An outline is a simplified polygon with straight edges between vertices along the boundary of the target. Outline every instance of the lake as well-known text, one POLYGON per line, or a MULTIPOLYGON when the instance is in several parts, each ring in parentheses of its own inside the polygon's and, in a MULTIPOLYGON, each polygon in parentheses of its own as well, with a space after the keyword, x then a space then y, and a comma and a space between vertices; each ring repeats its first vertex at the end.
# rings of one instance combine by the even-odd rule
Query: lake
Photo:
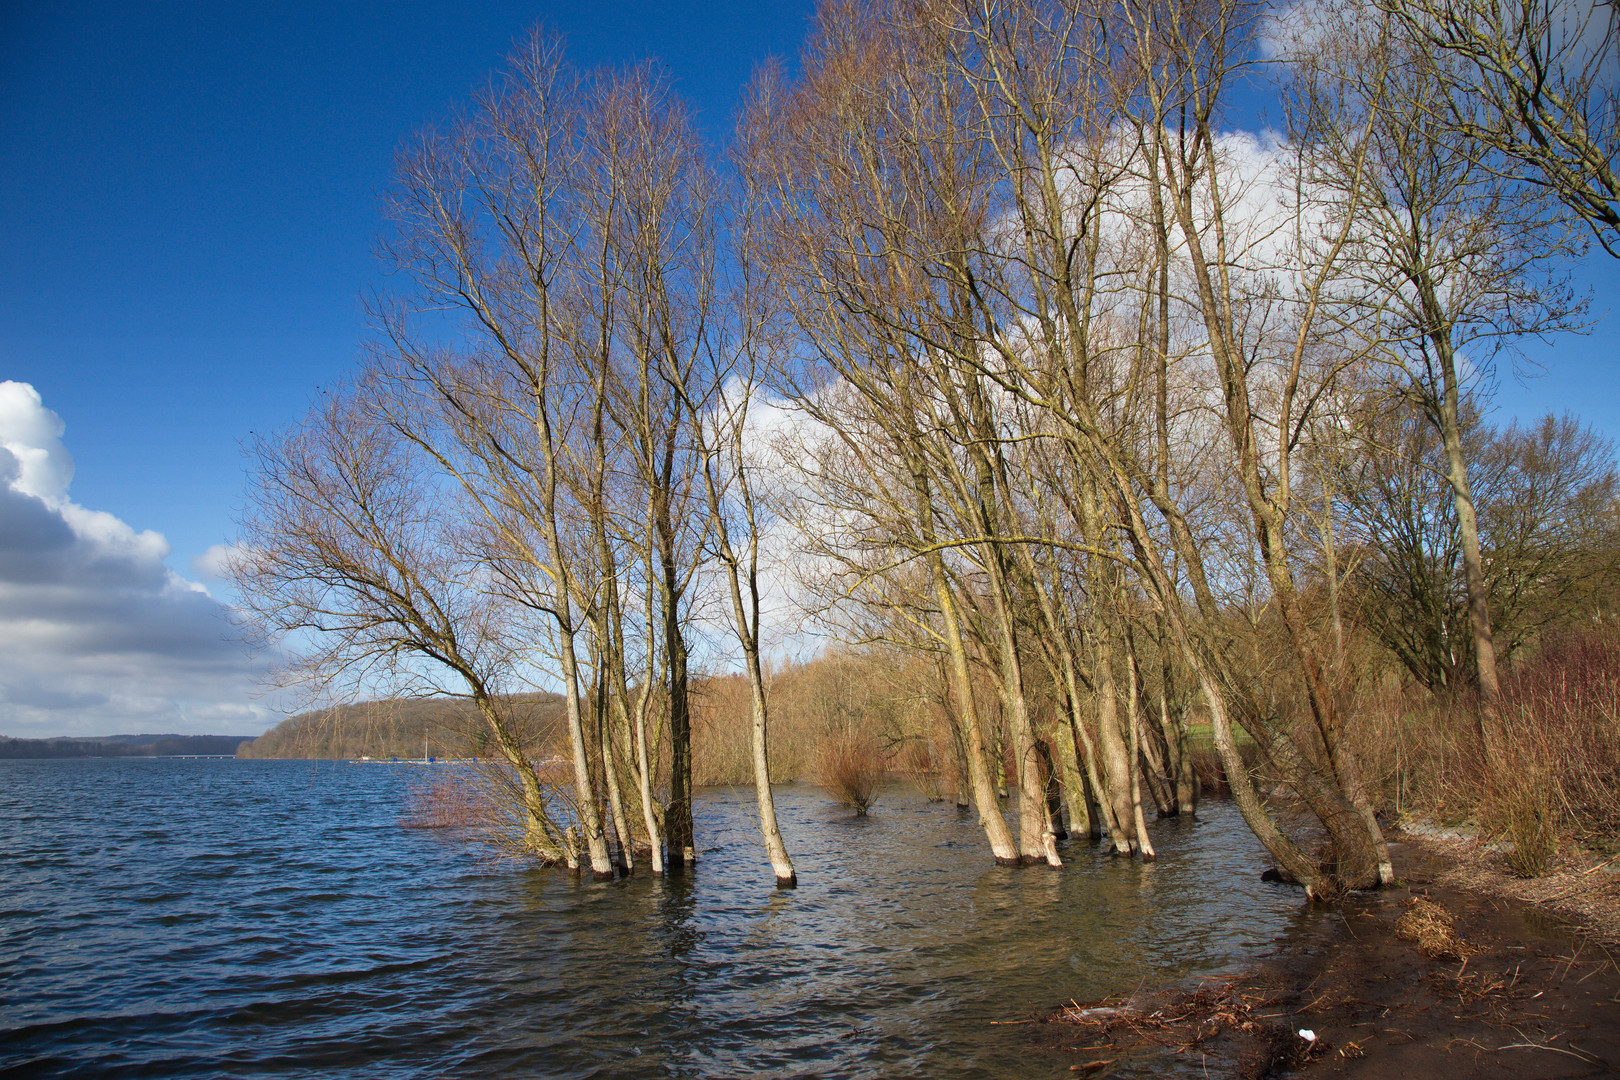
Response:
POLYGON ((496 858, 441 832, 403 828, 405 795, 425 766, 177 759, 0 760, 0 1076, 555 1077, 924 1076, 934 1078, 1060 1076, 1073 1059, 1043 1048, 1027 1021, 1069 1001, 1238 966, 1314 921, 1297 891, 1259 882, 1264 856, 1230 803, 1208 803, 1197 819, 1152 825, 1157 864, 1115 860, 1075 839, 1061 845, 1067 869, 996 869, 974 816, 895 787, 863 819, 833 805, 814 787, 786 784, 776 793, 782 826, 802 887, 775 891, 747 789, 703 790, 695 806, 701 860, 692 875, 594 884, 496 858))

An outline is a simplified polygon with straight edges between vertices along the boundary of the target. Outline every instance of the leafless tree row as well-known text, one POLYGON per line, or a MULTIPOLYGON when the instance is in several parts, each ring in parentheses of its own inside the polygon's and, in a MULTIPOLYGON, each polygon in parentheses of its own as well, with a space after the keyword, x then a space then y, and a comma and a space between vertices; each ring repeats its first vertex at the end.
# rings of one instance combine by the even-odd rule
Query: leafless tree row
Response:
POLYGON ((344 684, 471 697, 498 748, 533 855, 597 873, 693 859, 689 674, 694 640, 726 636, 750 684, 751 753, 762 833, 778 885, 797 881, 771 801, 764 594, 767 563, 788 561, 821 624, 930 657, 960 776, 998 863, 1062 865, 1056 841, 1069 829, 1107 838, 1117 854, 1154 857, 1146 819, 1196 809, 1190 728, 1205 718, 1238 807, 1285 876, 1322 897, 1391 880, 1390 858, 1346 730, 1344 620, 1381 610, 1385 640, 1416 677, 1439 689, 1477 682, 1481 740, 1493 744, 1498 655, 1513 650, 1555 578, 1576 589, 1598 566, 1550 554, 1548 524, 1601 532, 1614 499, 1603 446, 1571 423, 1487 438, 1473 403, 1483 370, 1519 335, 1574 327, 1581 309, 1544 267, 1578 247, 1567 207, 1604 235, 1613 163, 1601 63, 1521 94, 1459 31, 1474 15, 1332 1, 1271 15, 1244 0, 890 0, 823 4, 796 79, 765 69, 747 93, 727 160, 713 164, 670 93, 647 69, 580 77, 539 33, 462 116, 401 153, 387 257, 409 285, 374 308, 378 332, 362 370, 295 429, 262 443, 238 578, 264 630, 289 641, 307 673, 344 684), (549 784, 503 711, 504 694, 558 685, 567 703, 568 782, 549 784), (1227 133, 1228 110, 1264 39, 1284 64, 1289 132, 1273 140, 1227 133), (1500 492, 1527 447, 1563 464, 1515 525, 1480 527, 1481 486, 1500 492), (1529 123, 1572 125, 1575 112, 1599 159, 1536 156, 1504 140, 1529 123), (1261 788, 1285 791, 1324 841, 1313 848, 1261 788), (999 806, 1009 760, 1018 797, 1011 826, 999 806), (1500 96, 1469 112, 1459 103, 1484 80, 1500 96))
POLYGON ((1389 881, 1390 868, 1301 575, 1323 552, 1334 585, 1334 533, 1349 504, 1327 455, 1365 425, 1376 401, 1398 398, 1441 437, 1461 550, 1484 738, 1491 741, 1497 664, 1474 501, 1461 442, 1467 374, 1519 335, 1568 327, 1578 310, 1542 267, 1573 244, 1553 207, 1506 167, 1503 153, 1460 131, 1443 97, 1468 82, 1461 61, 1433 52, 1407 21, 1369 7, 1324 4, 1265 25, 1289 63, 1290 140, 1276 145, 1220 133, 1229 95, 1249 64, 1261 8, 1245 3, 902 3, 825 6, 796 85, 761 87, 745 125, 771 135, 743 166, 772 192, 769 248, 805 353, 781 389, 826 431, 804 503, 842 596, 881 609, 948 660, 971 770, 982 751, 969 670, 976 665, 994 680, 1019 778, 1018 836, 990 811, 989 777, 974 772, 974 796, 997 860, 1058 862, 1041 779, 1045 746, 1075 760, 1071 787, 1090 787, 1116 850, 1153 853, 1143 825, 1144 785, 1164 811, 1179 806, 1188 699, 1206 711, 1238 805, 1283 872, 1316 894, 1389 881), (1259 796, 1236 742, 1240 728, 1329 839, 1325 858, 1307 854, 1259 796), (1065 692, 1066 731, 1036 731, 1026 690, 1035 663, 1065 692), (1260 614, 1279 628, 1301 708, 1277 701, 1275 665, 1256 662, 1260 614), (1157 707, 1143 697, 1146 655, 1160 658, 1157 707))
MULTIPOLYGON (((654 873, 693 856, 688 686, 691 588, 705 561, 718 557, 730 582, 734 629, 757 674, 757 525, 737 451, 761 329, 745 312, 757 285, 717 267, 725 194, 680 109, 648 68, 583 78, 566 66, 557 41, 537 33, 463 116, 403 150, 389 207, 396 231, 384 254, 411 285, 401 296, 375 305, 378 333, 362 370, 295 430, 259 446, 257 485, 239 576, 265 629, 291 635, 313 673, 411 691, 473 696, 505 761, 521 779, 530 851, 607 877, 645 853, 654 873), (523 741, 502 716, 502 693, 559 687, 565 700, 570 783, 543 785, 523 741)), ((784 884, 794 875, 778 837, 771 855, 784 884)), ((768 838, 775 835, 767 785, 760 803, 768 838)), ((764 695, 756 693, 760 754, 765 738, 764 695)))

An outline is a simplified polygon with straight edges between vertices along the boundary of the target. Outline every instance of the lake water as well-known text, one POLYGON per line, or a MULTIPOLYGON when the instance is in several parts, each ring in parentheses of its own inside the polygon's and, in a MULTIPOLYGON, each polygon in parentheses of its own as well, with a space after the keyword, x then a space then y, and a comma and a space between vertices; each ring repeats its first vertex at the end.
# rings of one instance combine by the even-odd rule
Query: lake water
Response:
POLYGON ((1146 867, 1067 842, 1065 870, 995 868, 973 815, 893 789, 861 820, 804 785, 779 789, 781 824, 802 883, 798 891, 776 892, 757 834, 751 790, 707 790, 696 803, 700 864, 690 876, 596 884, 503 861, 439 833, 401 827, 404 797, 421 766, 231 760, 0 761, 0 1076, 104 1076, 1013 1077, 1068 1075, 1069 1058, 1040 1046, 1035 1027, 1004 1023, 1039 1016, 1066 1002, 1237 965, 1311 922, 1297 891, 1259 883, 1262 854, 1230 804, 1209 804, 1197 820, 1153 825, 1160 861, 1146 867))

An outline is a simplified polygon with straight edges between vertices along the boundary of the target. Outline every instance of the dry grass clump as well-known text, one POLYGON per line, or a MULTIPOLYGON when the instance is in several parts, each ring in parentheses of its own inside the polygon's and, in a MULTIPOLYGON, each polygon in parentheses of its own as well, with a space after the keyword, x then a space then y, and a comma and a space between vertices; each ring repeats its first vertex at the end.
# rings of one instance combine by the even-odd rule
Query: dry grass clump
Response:
POLYGON ((1445 960, 1465 960, 1477 951, 1467 944, 1456 931, 1454 917, 1445 907, 1426 897, 1418 896, 1410 901, 1407 911, 1396 920, 1394 932, 1399 939, 1413 943, 1420 953, 1432 959, 1445 960))
POLYGON ((830 733, 820 744, 815 769, 816 781, 837 804, 855 809, 857 815, 865 815, 874 801, 885 774, 883 757, 874 740, 857 729, 830 733))

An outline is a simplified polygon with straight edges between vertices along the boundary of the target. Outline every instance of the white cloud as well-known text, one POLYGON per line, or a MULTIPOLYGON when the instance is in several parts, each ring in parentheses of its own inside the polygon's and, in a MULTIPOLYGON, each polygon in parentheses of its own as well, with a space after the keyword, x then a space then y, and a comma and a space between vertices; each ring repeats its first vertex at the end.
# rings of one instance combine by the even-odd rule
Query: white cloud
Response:
POLYGON ((65 425, 28 383, 0 382, 0 734, 30 737, 146 732, 246 734, 261 731, 277 719, 254 695, 255 666, 232 636, 226 609, 199 584, 181 577, 163 564, 171 548, 160 532, 136 530, 112 514, 81 507, 67 497, 75 465, 62 441, 65 425))
POLYGON ((244 550, 237 544, 215 544, 191 560, 191 569, 198 576, 211 581, 225 581, 228 577, 231 564, 244 550))
POLYGON ((61 501, 73 476, 73 463, 60 440, 65 425, 56 414, 44 408, 38 393, 31 385, 10 381, 0 382, 0 446, 10 453, 9 474, 4 458, 0 458, 0 479, 7 479, 14 490, 52 502, 61 501))

